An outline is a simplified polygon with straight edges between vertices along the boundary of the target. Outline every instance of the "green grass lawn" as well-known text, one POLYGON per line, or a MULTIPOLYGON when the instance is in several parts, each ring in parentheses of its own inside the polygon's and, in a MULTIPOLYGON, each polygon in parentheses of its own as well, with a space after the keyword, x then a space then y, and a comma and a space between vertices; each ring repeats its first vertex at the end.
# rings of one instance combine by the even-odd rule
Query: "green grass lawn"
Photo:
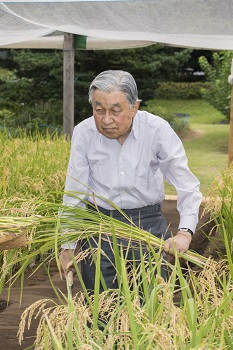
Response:
MULTIPOLYGON (((153 100, 154 107, 157 105, 161 108, 173 113, 187 113, 189 116, 190 135, 188 135, 182 139, 189 162, 189 166, 193 173, 199 180, 201 184, 201 190, 204 196, 209 195, 209 187, 213 180, 220 175, 223 170, 227 167, 228 159, 229 124, 222 124, 221 122, 226 119, 223 115, 203 100, 153 100)), ((176 194, 175 189, 166 183, 165 186, 165 191, 167 195, 176 194)))
POLYGON ((229 125, 217 124, 190 124, 193 131, 194 130, 200 130, 202 134, 188 141, 183 141, 186 152, 189 162, 189 166, 192 171, 200 181, 201 185, 201 190, 204 196, 208 195, 209 189, 209 185, 213 182, 215 178, 221 175, 221 171, 227 167, 228 157, 228 145, 229 129, 229 125))

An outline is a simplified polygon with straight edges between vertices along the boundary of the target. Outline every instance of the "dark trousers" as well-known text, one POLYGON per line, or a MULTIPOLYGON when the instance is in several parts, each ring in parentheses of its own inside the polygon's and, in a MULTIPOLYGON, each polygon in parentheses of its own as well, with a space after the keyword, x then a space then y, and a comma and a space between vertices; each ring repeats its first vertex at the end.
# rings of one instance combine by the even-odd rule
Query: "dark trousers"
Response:
MULTIPOLYGON (((128 209, 122 210, 131 220, 134 224, 144 230, 149 232, 162 239, 168 239, 171 235, 164 217, 161 211, 161 204, 157 204, 135 209, 128 209)), ((106 255, 101 255, 100 268, 107 287, 108 288, 114 289, 118 288, 118 284, 116 276, 115 265, 114 261, 115 261, 112 243, 109 239, 102 239, 101 244, 101 248, 106 255)), ((91 256, 83 260, 81 265, 82 269, 82 277, 85 285, 91 294, 94 289, 95 277, 95 271, 96 267, 91 256)), ((136 247, 134 242, 130 249, 126 248, 128 261, 134 261, 138 265, 140 264, 141 256, 139 245, 136 247)), ((116 210, 109 210, 99 207, 97 208, 104 214, 112 217, 120 221, 130 224, 130 222, 120 213, 116 210)), ((98 241, 98 237, 96 240, 92 239, 88 242, 83 240, 81 245, 83 250, 90 248, 90 246, 97 249, 98 241)), ((128 240, 118 238, 117 240, 119 246, 128 247, 128 240)), ((166 280, 166 266, 162 270, 162 275, 166 280)), ((104 291, 102 285, 100 288, 100 292, 104 291)), ((147 252, 145 247, 143 253, 147 252)))

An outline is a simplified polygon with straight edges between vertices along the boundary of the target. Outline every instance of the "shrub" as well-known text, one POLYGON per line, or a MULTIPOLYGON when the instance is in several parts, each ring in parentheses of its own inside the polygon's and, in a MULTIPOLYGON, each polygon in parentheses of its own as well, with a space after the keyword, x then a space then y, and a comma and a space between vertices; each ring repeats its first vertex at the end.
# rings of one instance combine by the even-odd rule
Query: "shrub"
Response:
POLYGON ((157 98, 170 99, 199 99, 203 97, 203 95, 202 90, 208 88, 208 83, 198 82, 193 82, 189 83, 183 82, 162 82, 156 92, 156 96, 157 98))
POLYGON ((189 125, 188 120, 187 118, 179 117, 175 112, 174 114, 174 110, 171 110, 169 104, 168 104, 166 108, 157 105, 154 100, 150 100, 152 101, 148 101, 146 105, 146 109, 148 112, 153 114, 159 116, 167 121, 171 126, 175 132, 179 133, 185 130, 189 130, 189 125))

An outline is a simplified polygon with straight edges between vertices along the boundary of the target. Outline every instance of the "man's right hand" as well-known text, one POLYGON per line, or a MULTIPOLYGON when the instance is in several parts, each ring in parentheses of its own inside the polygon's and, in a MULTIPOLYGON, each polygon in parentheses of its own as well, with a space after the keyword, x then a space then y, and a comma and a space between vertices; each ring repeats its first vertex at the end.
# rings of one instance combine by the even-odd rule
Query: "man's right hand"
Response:
POLYGON ((62 279, 66 279, 68 272, 71 271, 75 272, 75 271, 74 267, 72 263, 73 259, 72 258, 74 255, 74 250, 68 249, 63 249, 60 254, 59 260, 60 262, 62 275, 62 279))

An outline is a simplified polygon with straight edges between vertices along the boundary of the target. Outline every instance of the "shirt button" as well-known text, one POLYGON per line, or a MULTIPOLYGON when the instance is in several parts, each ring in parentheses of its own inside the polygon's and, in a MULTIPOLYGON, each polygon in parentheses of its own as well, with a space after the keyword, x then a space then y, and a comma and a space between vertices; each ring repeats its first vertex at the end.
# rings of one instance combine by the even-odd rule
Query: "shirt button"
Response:
POLYGON ((124 172, 122 170, 121 175, 124 175, 124 172))

